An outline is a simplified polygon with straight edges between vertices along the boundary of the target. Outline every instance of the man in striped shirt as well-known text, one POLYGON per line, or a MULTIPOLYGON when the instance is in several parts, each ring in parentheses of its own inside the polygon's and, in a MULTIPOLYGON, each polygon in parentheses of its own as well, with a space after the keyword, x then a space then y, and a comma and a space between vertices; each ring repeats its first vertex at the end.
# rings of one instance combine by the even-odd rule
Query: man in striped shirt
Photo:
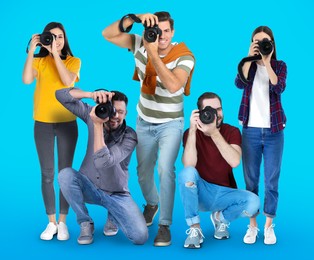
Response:
POLYGON ((174 202, 175 184, 175 163, 182 138, 184 124, 183 107, 183 95, 189 95, 191 78, 194 66, 194 56, 184 43, 171 42, 174 35, 174 22, 168 12, 157 12, 153 14, 130 14, 115 22, 103 30, 103 38, 116 45, 131 50, 134 55, 136 67, 135 77, 141 83, 141 91, 137 108, 138 116, 136 129, 138 137, 138 144, 136 150, 138 165, 138 178, 144 198, 147 202, 143 213, 148 227, 152 223, 160 205, 159 226, 158 233, 154 241, 154 246, 167 246, 171 244, 171 236, 169 227, 172 223, 172 215, 174 202), (145 38, 138 35, 126 33, 131 29, 134 22, 140 22, 149 29, 158 26, 156 41, 148 42, 145 38), (158 156, 158 170, 160 190, 158 194, 154 176, 154 170, 158 156))

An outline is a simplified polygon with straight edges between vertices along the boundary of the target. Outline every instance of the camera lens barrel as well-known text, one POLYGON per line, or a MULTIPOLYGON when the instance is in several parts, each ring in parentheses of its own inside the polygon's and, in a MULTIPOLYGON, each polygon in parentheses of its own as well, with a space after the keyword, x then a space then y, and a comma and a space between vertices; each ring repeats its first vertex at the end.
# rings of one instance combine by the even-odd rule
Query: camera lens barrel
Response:
POLYGON ((153 27, 147 27, 145 24, 144 39, 148 42, 155 42, 157 38, 157 35, 161 35, 162 33, 162 32, 158 26, 158 25, 155 24, 153 27))
POLYGON ((216 115, 217 117, 217 110, 209 106, 207 106, 202 110, 201 109, 200 113, 199 117, 202 123, 207 124, 209 124, 213 122, 215 118, 216 115))
POLYGON ((272 52, 273 48, 273 44, 272 41, 271 41, 266 38, 265 37, 262 41, 258 42, 260 53, 263 55, 268 55, 272 52))
POLYGON ((109 118, 107 117, 111 118, 115 116, 116 112, 115 108, 114 107, 111 102, 107 102, 105 103, 101 103, 96 106, 95 111, 96 116, 102 119, 109 118))
POLYGON ((53 42, 53 34, 49 32, 42 32, 44 33, 40 34, 40 41, 43 45, 47 46, 52 44, 51 43, 53 42))

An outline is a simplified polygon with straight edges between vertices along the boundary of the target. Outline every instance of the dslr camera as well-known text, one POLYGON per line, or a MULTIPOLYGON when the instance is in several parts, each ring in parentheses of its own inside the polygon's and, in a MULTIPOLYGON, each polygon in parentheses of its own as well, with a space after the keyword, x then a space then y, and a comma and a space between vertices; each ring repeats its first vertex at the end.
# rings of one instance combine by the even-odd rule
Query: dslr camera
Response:
POLYGON ((148 27, 145 21, 144 28, 145 28, 144 35, 144 39, 148 42, 155 42, 157 38, 157 35, 161 36, 162 35, 162 31, 161 30, 156 23, 154 26, 150 27, 148 27))
MULTIPOLYGON (((102 119, 109 118, 107 117, 111 118, 115 116, 116 112, 116 110, 114 106, 113 106, 111 101, 107 101, 106 103, 101 103, 96 106, 95 111, 96 116, 102 119)), ((98 99, 97 100, 98 102, 98 99)))
POLYGON ((53 39, 57 36, 55 35, 50 32, 44 32, 38 36, 40 36, 40 43, 46 46, 51 45, 53 41, 53 39))
POLYGON ((210 106, 206 106, 204 109, 199 111, 199 117, 202 123, 207 124, 209 124, 213 122, 215 118, 215 115, 218 118, 217 110, 213 108, 210 106))
POLYGON ((262 39, 264 40, 258 42, 259 48, 260 53, 263 55, 268 55, 272 52, 273 48, 273 42, 266 38, 262 39))

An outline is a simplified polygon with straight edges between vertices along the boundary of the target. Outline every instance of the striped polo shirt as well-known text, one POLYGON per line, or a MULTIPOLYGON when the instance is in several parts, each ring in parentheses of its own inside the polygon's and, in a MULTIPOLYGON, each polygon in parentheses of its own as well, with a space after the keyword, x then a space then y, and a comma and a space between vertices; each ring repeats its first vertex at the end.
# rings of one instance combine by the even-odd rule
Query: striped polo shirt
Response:
MULTIPOLYGON (((183 106, 184 84, 176 93, 170 93, 163 85, 158 76, 156 78, 157 84, 154 96, 141 92, 137 108, 138 115, 147 122, 154 123, 164 123, 176 119, 183 119, 183 106)), ((135 60, 136 67, 141 86, 144 80, 147 61, 147 53, 143 45, 142 37, 138 35, 132 35, 133 37, 132 50, 135 60)), ((194 60, 192 56, 182 56, 177 59, 165 65, 170 71, 178 67, 185 70, 189 75, 194 65, 194 60)), ((173 45, 177 45, 179 43, 172 43, 173 45)))

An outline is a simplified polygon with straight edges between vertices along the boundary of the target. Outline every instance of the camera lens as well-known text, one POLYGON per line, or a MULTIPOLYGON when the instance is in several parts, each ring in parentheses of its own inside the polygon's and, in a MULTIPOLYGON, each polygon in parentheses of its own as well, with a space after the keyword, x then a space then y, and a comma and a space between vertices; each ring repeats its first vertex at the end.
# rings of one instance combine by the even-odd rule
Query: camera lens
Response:
POLYGON ((105 102, 107 103, 102 103, 97 105, 95 109, 95 112, 96 116, 102 119, 109 118, 107 117, 111 118, 115 116, 116 112, 116 111, 111 102, 105 102))
POLYGON ((43 45, 48 46, 46 45, 51 45, 51 44, 53 41, 53 37, 52 33, 48 32, 43 32, 40 36, 40 41, 43 45))
POLYGON ((152 27, 147 27, 145 23, 144 39, 148 42, 155 42, 157 38, 157 35, 161 35, 162 33, 162 32, 158 26, 159 25, 155 25, 152 27))
POLYGON ((266 38, 265 38, 257 44, 259 44, 259 49, 261 54, 264 55, 268 55, 272 52, 273 48, 273 45, 271 41, 266 38))
POLYGON ((200 111, 200 115, 199 115, 201 122, 205 124, 209 124, 213 122, 215 118, 216 115, 217 117, 217 110, 209 106, 207 106, 202 110, 200 111))

